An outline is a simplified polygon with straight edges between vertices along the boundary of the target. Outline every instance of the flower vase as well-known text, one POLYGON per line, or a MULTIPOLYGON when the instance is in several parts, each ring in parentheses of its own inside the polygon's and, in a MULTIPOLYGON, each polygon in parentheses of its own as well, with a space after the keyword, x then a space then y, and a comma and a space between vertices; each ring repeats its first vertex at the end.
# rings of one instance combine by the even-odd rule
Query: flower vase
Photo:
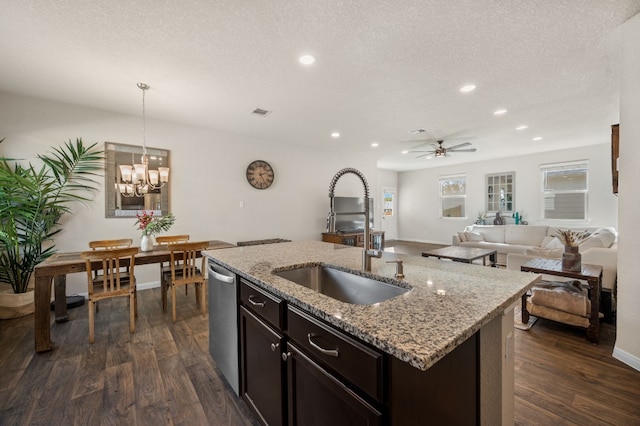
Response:
POLYGON ((151 236, 143 235, 141 240, 140 249, 140 250, 144 252, 151 251, 153 248, 153 243, 152 238, 151 236))
POLYGON ((581 271, 581 254, 578 246, 566 246, 562 255, 562 269, 569 271, 581 271))

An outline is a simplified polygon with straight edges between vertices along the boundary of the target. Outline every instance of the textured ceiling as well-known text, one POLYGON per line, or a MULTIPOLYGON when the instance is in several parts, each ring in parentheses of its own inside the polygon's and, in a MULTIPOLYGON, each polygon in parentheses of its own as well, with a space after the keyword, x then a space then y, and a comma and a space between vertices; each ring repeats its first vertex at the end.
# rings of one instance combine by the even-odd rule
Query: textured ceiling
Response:
POLYGON ((619 25, 640 11, 640 0, 374 0, 336 1, 282 0, 260 1, 236 0, 209 1, 109 0, 4 0, 0 17, 0 90, 140 116, 140 92, 135 83, 142 81, 152 86, 147 95, 147 117, 345 153, 374 156, 382 169, 405 170, 607 142, 610 125, 618 121, 619 25), (426 128, 428 137, 469 140, 478 151, 428 160, 399 152, 418 145, 409 130, 426 128), (318 57, 314 66, 301 66, 296 59, 305 52, 318 57), (478 85, 474 92, 462 95, 457 89, 468 82, 478 85), (257 107, 274 111, 266 117, 255 117, 249 113, 257 107), (492 114, 498 107, 509 110, 499 118, 492 114), (341 133, 339 140, 329 137, 334 130, 341 133), (527 130, 515 131, 519 124, 529 125, 527 130), (533 143, 535 135, 544 139, 533 143), (371 149, 372 141, 381 145, 371 149))

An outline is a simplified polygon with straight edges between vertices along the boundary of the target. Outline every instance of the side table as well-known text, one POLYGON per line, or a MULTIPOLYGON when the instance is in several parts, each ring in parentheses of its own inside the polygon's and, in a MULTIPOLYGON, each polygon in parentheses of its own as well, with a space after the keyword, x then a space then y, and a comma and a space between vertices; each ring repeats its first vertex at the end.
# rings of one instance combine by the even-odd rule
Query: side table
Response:
MULTIPOLYGON (((521 266, 521 271, 538 273, 582 280, 586 280, 589 287, 589 296, 591 304, 591 310, 589 318, 589 326, 587 329, 587 339, 596 345, 599 341, 599 305, 603 270, 602 266, 597 265, 583 264, 580 271, 576 271, 562 270, 562 260, 552 259, 535 258, 521 266)), ((522 318, 524 323, 528 322, 528 313, 526 310, 526 293, 522 298, 522 318)))

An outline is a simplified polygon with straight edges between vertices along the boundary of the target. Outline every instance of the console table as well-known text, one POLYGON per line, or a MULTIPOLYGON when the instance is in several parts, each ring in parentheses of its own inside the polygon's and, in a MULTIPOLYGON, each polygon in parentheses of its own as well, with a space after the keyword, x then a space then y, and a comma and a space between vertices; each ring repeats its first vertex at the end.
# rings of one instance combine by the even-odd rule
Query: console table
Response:
MULTIPOLYGON (((337 232, 329 233, 327 232, 322 234, 322 241, 337 244, 339 244, 360 247, 364 247, 364 232, 337 232)), ((378 250, 384 250, 384 231, 370 231, 371 247, 378 250)))
MULTIPOLYGON (((589 318, 589 325, 587 329, 587 339, 596 345, 599 341, 599 305, 603 270, 602 266, 597 265, 583 264, 580 271, 571 271, 562 269, 562 261, 557 259, 534 258, 525 264, 521 266, 521 271, 558 276, 580 280, 585 280, 589 287, 589 295, 591 306, 591 310, 589 318)), ((522 321, 526 324, 529 319, 529 314, 526 308, 526 294, 522 296, 522 321)))

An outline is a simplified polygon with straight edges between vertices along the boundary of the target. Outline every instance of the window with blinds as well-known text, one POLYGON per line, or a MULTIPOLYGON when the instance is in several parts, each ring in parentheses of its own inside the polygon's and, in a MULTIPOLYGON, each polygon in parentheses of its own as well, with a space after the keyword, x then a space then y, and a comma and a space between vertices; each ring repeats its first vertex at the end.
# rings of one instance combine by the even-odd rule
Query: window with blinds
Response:
POLYGON ((564 220, 587 220, 588 170, 588 163, 584 161, 579 162, 563 163, 540 165, 541 177, 543 215, 543 219, 564 220))
POLYGON ((465 209, 466 199, 466 175, 457 175, 455 176, 439 177, 440 195, 441 217, 450 218, 462 218, 466 217, 465 209))

